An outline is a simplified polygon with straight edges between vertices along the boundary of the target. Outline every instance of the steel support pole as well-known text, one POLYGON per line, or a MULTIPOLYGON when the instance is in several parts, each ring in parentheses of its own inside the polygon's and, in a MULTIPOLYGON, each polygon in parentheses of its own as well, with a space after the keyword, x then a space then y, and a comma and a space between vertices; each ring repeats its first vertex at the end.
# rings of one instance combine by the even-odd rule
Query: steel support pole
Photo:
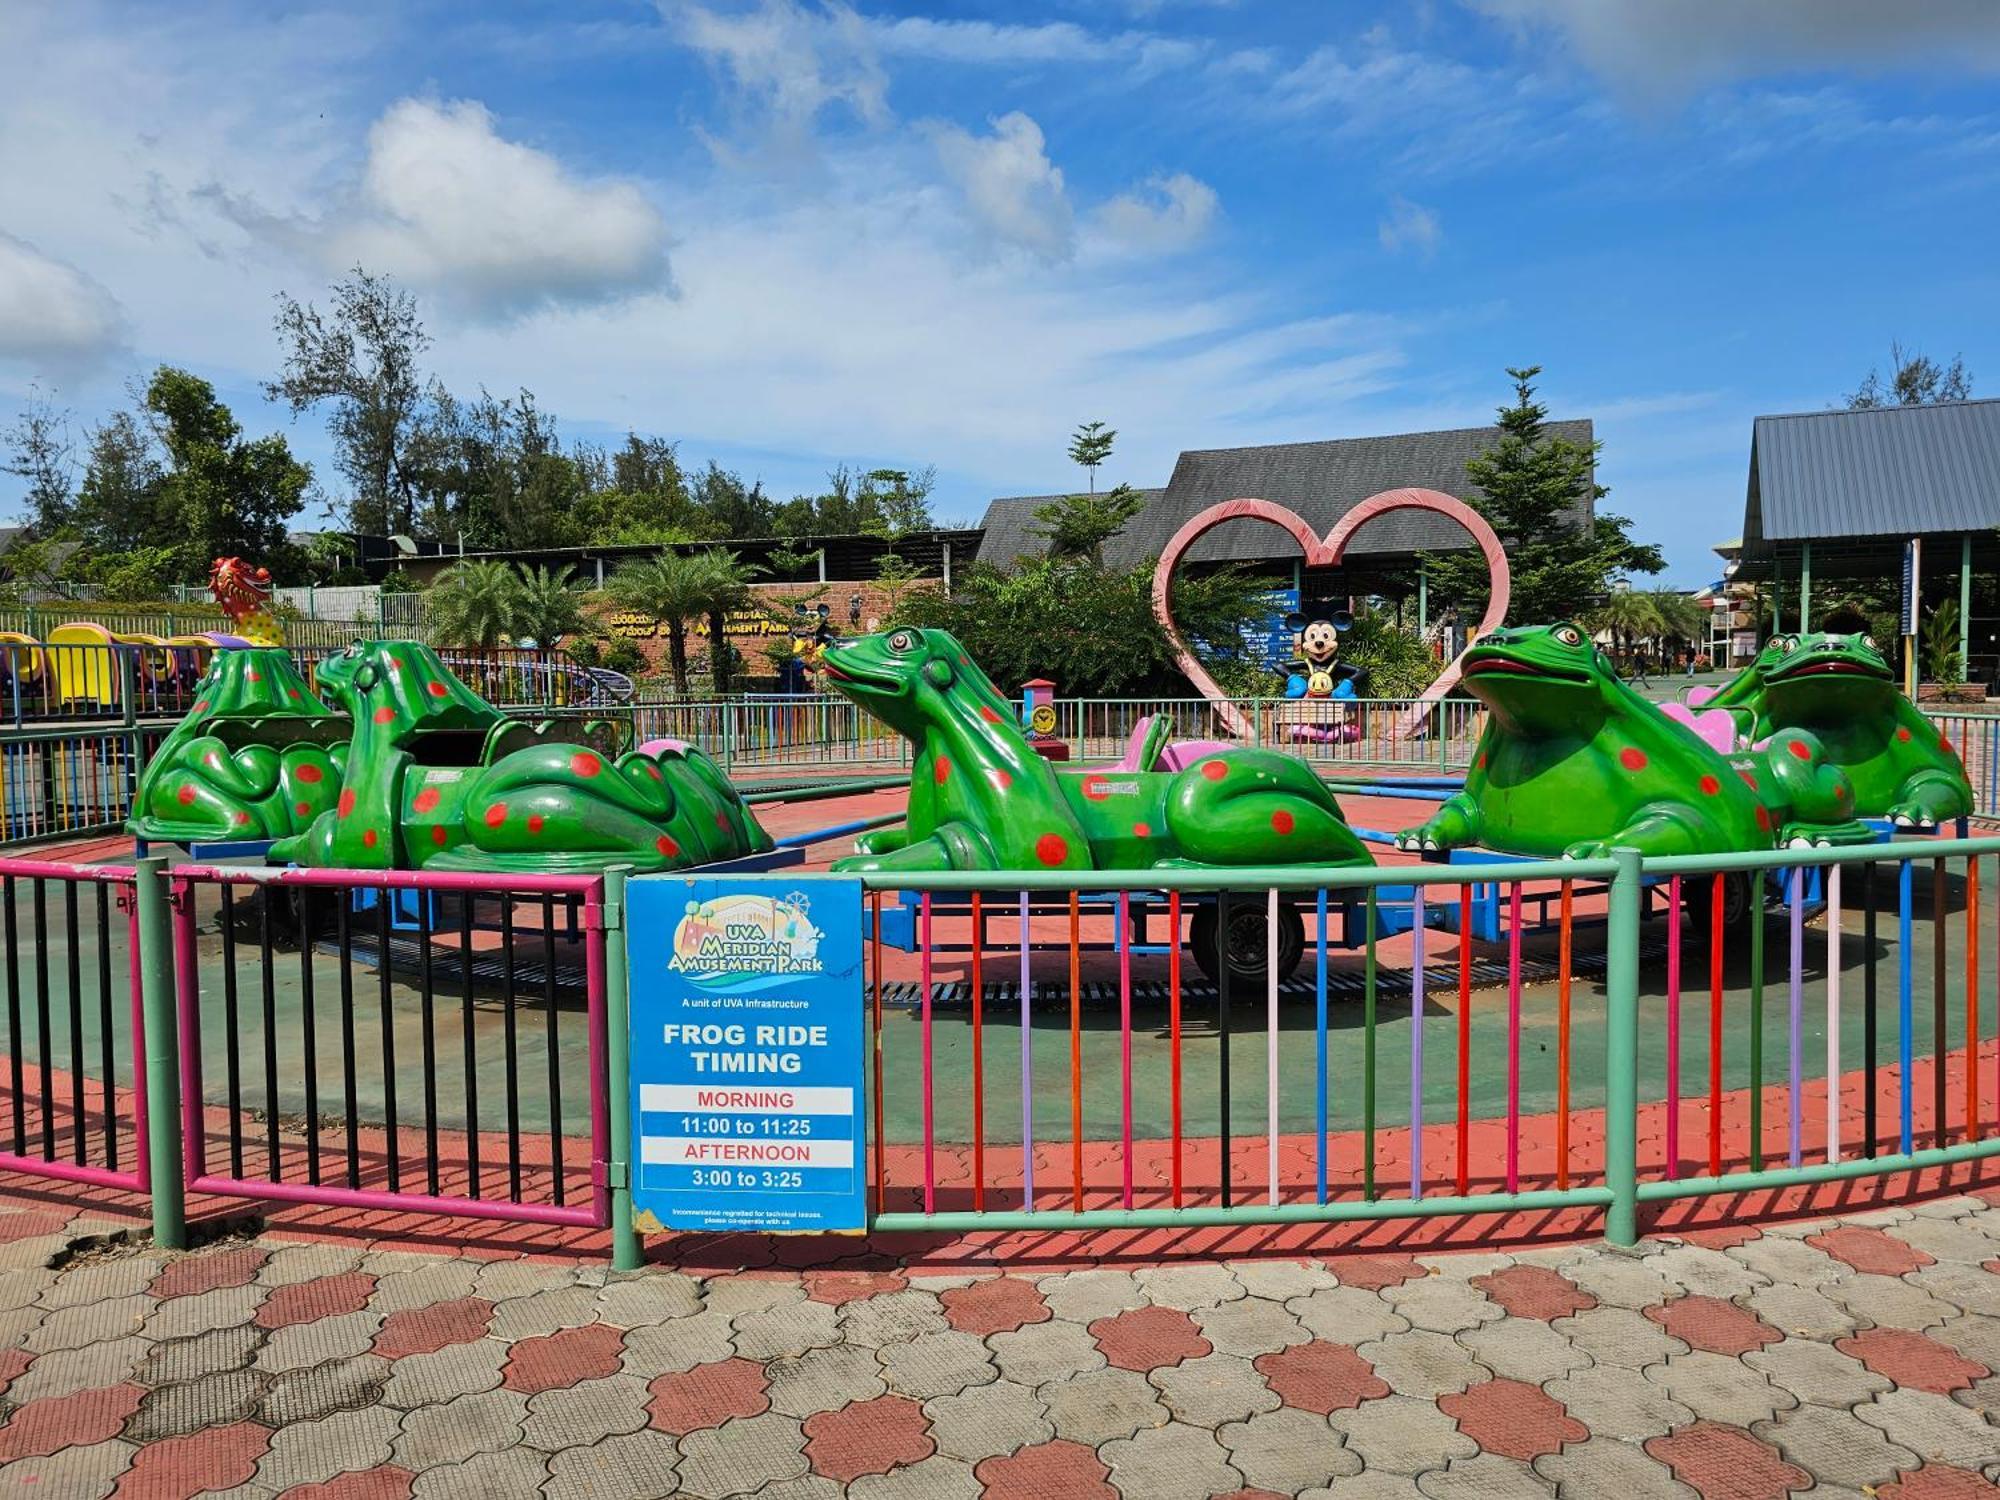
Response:
POLYGON ((151 856, 137 861, 135 878, 146 1081, 146 1123, 154 1243, 162 1249, 186 1249, 185 1182, 183 1171, 183 1132, 187 1128, 182 1107, 173 920, 165 857, 151 856))
POLYGON ((1961 674, 1964 680, 1971 680, 1969 653, 1970 649, 1970 619, 1972 588, 1972 540, 1969 534, 1962 538, 1960 571, 1959 648, 1961 674))
POLYGON ((1810 630, 1810 606, 1812 549, 1810 541, 1802 543, 1801 571, 1799 589, 1799 629, 1801 633, 1810 630))
POLYGON ((611 1161, 608 1165, 613 1270, 638 1270, 644 1263, 643 1244, 635 1226, 632 1201, 633 1127, 629 1053, 629 962, 624 917, 627 870, 621 867, 605 871, 602 918, 605 947, 605 1007, 607 1078, 600 1082, 607 1088, 611 1161))
POLYGON ((1610 884, 1607 932, 1607 991, 1606 1178, 1612 1197, 1606 1216, 1606 1237, 1614 1244, 1632 1246, 1638 1239, 1637 1152, 1638 1065, 1639 915, 1642 901, 1641 858, 1636 850, 1618 847, 1610 852, 1617 867, 1610 884))

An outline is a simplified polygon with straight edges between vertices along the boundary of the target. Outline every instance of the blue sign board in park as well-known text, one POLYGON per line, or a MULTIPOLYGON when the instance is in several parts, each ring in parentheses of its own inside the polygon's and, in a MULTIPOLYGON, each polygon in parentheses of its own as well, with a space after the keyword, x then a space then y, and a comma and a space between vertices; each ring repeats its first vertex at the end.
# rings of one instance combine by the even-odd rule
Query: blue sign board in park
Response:
POLYGON ((792 1232, 862 1230, 867 1222, 864 1171, 862 909, 860 881, 837 877, 689 877, 661 874, 628 884, 634 1214, 641 1229, 792 1232))

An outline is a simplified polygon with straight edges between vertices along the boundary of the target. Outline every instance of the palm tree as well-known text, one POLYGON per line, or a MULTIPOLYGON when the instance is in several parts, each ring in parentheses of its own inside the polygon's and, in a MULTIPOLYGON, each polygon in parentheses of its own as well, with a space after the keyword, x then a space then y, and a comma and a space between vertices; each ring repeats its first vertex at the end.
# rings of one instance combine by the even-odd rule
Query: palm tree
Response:
POLYGON ((1663 624, 1657 599, 1652 592, 1627 589, 1620 589, 1611 593, 1606 602, 1588 614, 1586 622, 1595 630, 1609 631, 1619 652, 1629 656, 1632 642, 1659 634, 1663 624))
POLYGON ((1657 634, 1664 638, 1684 642, 1692 646, 1698 645, 1705 639, 1708 629, 1708 613, 1693 597, 1679 590, 1662 586, 1647 591, 1659 618, 1657 634))
POLYGON ((427 594, 427 614, 432 627, 442 644, 491 649, 502 642, 515 627, 522 587, 519 576, 505 563, 495 562, 459 562, 442 574, 427 594))
POLYGON ((654 620, 667 634, 670 663, 676 690, 685 695, 688 691, 687 629, 689 621, 704 614, 712 589, 712 570, 703 558, 665 550, 653 558, 625 563, 607 580, 607 591, 617 604, 654 620))
POLYGON ((532 639, 544 650, 553 649, 562 638, 583 628, 581 600, 572 587, 573 572, 538 565, 522 571, 512 628, 515 633, 532 639))
POLYGON ((709 624, 710 662, 715 694, 727 694, 730 650, 727 638, 728 616, 743 607, 750 600, 749 581, 766 570, 761 564, 743 562, 733 550, 713 549, 699 556, 706 584, 703 605, 709 624))

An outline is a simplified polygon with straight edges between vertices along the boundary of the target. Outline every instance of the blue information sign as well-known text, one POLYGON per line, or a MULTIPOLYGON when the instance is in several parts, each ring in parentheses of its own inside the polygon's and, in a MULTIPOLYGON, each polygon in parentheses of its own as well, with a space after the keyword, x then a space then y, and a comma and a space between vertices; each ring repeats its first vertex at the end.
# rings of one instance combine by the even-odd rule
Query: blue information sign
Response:
POLYGON ((640 1228, 712 1231, 857 1231, 864 1228, 862 899, 859 880, 830 876, 692 878, 662 874, 629 882, 630 1050, 635 1129, 634 1206, 640 1228))

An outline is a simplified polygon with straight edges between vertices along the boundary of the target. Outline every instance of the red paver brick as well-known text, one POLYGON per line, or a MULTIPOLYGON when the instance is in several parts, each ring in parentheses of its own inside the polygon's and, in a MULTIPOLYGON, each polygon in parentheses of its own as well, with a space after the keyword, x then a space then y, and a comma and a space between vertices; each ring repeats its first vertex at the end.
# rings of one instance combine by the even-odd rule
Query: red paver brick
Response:
POLYGON ((0 1350, 0 1394, 4 1394, 13 1381, 28 1369, 35 1356, 27 1351, 19 1349, 0 1350))
POLYGON ((1873 1328, 1836 1341, 1835 1347, 1901 1387, 1909 1387, 1944 1395, 1966 1388, 1991 1373, 1987 1367, 1922 1334, 1901 1329, 1873 1328))
POLYGON ((852 1403, 836 1411, 818 1413, 805 1420, 806 1455, 813 1471, 845 1486, 862 1475, 885 1474, 896 1468, 920 1462, 936 1450, 929 1432, 930 1423, 919 1403, 894 1394, 852 1403))
POLYGON ((1877 1228, 1859 1225, 1840 1225, 1823 1233, 1807 1237, 1806 1243, 1864 1273, 1899 1276, 1934 1263, 1934 1257, 1877 1228))
POLYGON ((865 1299, 886 1293, 905 1290, 908 1280, 899 1272, 876 1270, 832 1270, 806 1270, 801 1274, 809 1300, 834 1305, 865 1299))
POLYGON ((1737 1357, 1783 1339, 1783 1333, 1755 1315, 1723 1299, 1694 1293, 1645 1309, 1645 1316, 1696 1349, 1737 1357))
POLYGON ((1925 1464, 1919 1468, 1901 1473, 1895 1482, 1883 1485, 1876 1492, 1880 1500, 1992 1500, 1997 1487, 1977 1473, 1942 1464, 1925 1464))
POLYGON ((1348 1346, 1317 1340, 1259 1356, 1252 1363, 1284 1404, 1322 1415, 1359 1406, 1363 1401, 1389 1395, 1391 1388, 1375 1374, 1369 1362, 1348 1346))
POLYGON ((1777 1451, 1740 1429, 1702 1420, 1664 1436, 1655 1437, 1644 1442, 1644 1451, 1658 1462, 1667 1465, 1681 1481, 1696 1489, 1707 1500, 1785 1500, 1791 1490, 1804 1489, 1814 1483, 1811 1474, 1783 1460, 1777 1451))
POLYGON ((155 1441, 141 1448, 113 1494, 120 1500, 185 1500, 211 1490, 225 1490, 248 1483, 269 1445, 272 1432, 259 1424, 245 1421, 205 1429, 196 1433, 155 1441))
POLYGON ((1438 1408, 1455 1421, 1463 1434, 1473 1439, 1484 1451, 1524 1461, 1558 1452, 1565 1443, 1583 1441, 1591 1435, 1584 1424, 1569 1416, 1564 1406, 1537 1387, 1514 1379, 1502 1378, 1475 1385, 1463 1392, 1445 1395, 1438 1400, 1438 1408))
POLYGON ((275 1329, 359 1311, 365 1308, 375 1289, 376 1277, 357 1271, 281 1286, 275 1289, 257 1310, 253 1320, 261 1327, 275 1329))
POLYGON ((58 1233, 65 1228, 73 1216, 72 1210, 32 1210, 0 1216, 0 1243, 12 1243, 23 1239, 58 1233))
POLYGON ((493 1305, 485 1299, 469 1297, 389 1313, 374 1340, 373 1352, 392 1359, 433 1352, 451 1345, 470 1342, 485 1336, 490 1320, 493 1305))
POLYGON ((1186 1312, 1166 1307, 1146 1306, 1097 1320, 1089 1325, 1089 1331, 1110 1365, 1143 1373, 1211 1353, 1212 1347, 1186 1312))
POLYGON ((350 1471, 327 1481, 294 1486, 281 1494, 277 1500, 407 1500, 412 1492, 415 1476, 411 1471, 394 1465, 385 1465, 370 1470, 350 1471))
POLYGON ((985 1459, 975 1467, 975 1476, 984 1487, 983 1500, 1119 1500, 1119 1492, 1108 1483, 1109 1470, 1090 1447, 1064 1438, 1023 1448, 1010 1455, 985 1459))
POLYGON ((1406 1255, 1387 1254, 1345 1257, 1325 1263, 1325 1268, 1335 1275, 1340 1284, 1376 1291, 1424 1276, 1427 1271, 1412 1258, 1406 1255))
POLYGON ((717 1427, 731 1418, 757 1415, 769 1408, 768 1381, 762 1366, 752 1361, 735 1356, 680 1372, 668 1372, 650 1382, 649 1425, 676 1435, 717 1427))
POLYGON ((68 1447, 91 1445, 114 1436, 137 1409, 145 1393, 141 1387, 130 1382, 30 1402, 19 1409, 0 1431, 0 1464, 22 1457, 46 1457, 68 1447))
POLYGON ((502 1377, 503 1387, 528 1394, 568 1386, 616 1373, 623 1347, 623 1330, 606 1324, 589 1324, 548 1335, 523 1339, 513 1344, 502 1377))
POLYGON ((1021 1277, 1000 1276, 945 1290, 940 1297, 946 1319, 954 1328, 983 1337, 997 1333, 1014 1331, 1026 1325, 1048 1320, 1052 1314, 1035 1284, 1021 1277))
POLYGON ((242 1246, 204 1254, 190 1255, 169 1263, 156 1275, 147 1289, 150 1295, 163 1300, 198 1294, 248 1283, 269 1257, 264 1249, 253 1246, 242 1246))
POLYGON ((1512 1316, 1532 1318, 1546 1322, 1598 1306, 1596 1298, 1553 1270, 1540 1266, 1517 1264, 1491 1274, 1472 1278, 1472 1283, 1512 1316))
POLYGON ((1762 1237, 1762 1229, 1750 1224, 1736 1224, 1680 1230, 1677 1237, 1687 1244, 1715 1250, 1724 1250, 1752 1242, 1762 1237))

